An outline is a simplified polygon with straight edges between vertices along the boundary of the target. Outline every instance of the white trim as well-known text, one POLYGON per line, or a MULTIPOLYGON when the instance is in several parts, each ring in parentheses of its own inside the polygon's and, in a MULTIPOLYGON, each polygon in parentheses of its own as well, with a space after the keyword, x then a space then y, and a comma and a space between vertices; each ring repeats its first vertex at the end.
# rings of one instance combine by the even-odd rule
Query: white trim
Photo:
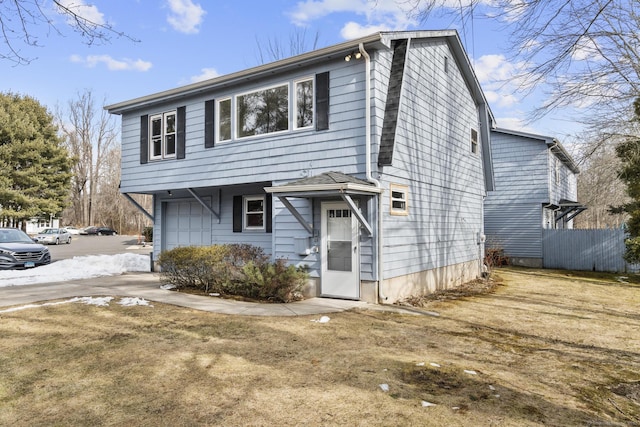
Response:
POLYGON ((235 121, 233 132, 236 140, 239 140, 251 138, 262 137, 291 131, 290 115, 291 101, 291 90, 290 81, 288 81, 283 83, 262 87, 248 91, 238 93, 233 96, 234 100, 234 109, 233 114, 235 121), (266 133, 252 135, 240 136, 240 131, 239 127, 241 124, 238 115, 238 98, 252 93, 256 93, 278 88, 285 87, 287 92, 287 128, 282 130, 266 133))
POLYGON ((303 130, 310 129, 314 128, 315 122, 315 113, 316 107, 315 90, 316 86, 315 77, 314 75, 300 78, 293 80, 293 101, 291 107, 292 113, 293 113, 290 119, 293 125, 292 128, 294 130, 303 130), (298 98, 297 85, 305 82, 311 82, 311 124, 303 127, 298 127, 298 108, 297 110, 298 102, 298 98))
POLYGON ((399 184, 390 183, 390 214, 400 216, 407 216, 409 213, 409 187, 405 185, 399 184), (394 201, 399 201, 404 203, 404 209, 398 209, 394 208, 394 201), (394 197, 394 192, 400 193, 404 196, 401 198, 394 197))
POLYGON ((350 191, 366 193, 373 193, 377 194, 383 192, 382 188, 367 185, 352 183, 337 183, 335 184, 318 184, 284 185, 273 187, 265 187, 264 190, 268 193, 276 194, 285 193, 299 193, 312 192, 331 191, 348 192, 350 191))
POLYGON ((216 141, 222 143, 234 140, 234 105, 232 96, 229 96, 216 100, 215 117, 215 131, 216 141), (230 107, 230 115, 229 120, 230 130, 230 134, 228 139, 222 139, 220 133, 220 127, 221 109, 220 104, 225 101, 229 101, 230 107))
POLYGON ((148 126, 148 160, 153 161, 167 159, 172 159, 176 158, 177 148, 178 143, 177 138, 177 110, 171 110, 165 112, 149 115, 147 126, 148 126), (167 154, 167 142, 166 138, 169 134, 166 132, 167 120, 167 116, 174 115, 174 132, 172 133, 174 136, 174 152, 171 154, 167 154), (161 128, 160 132, 160 153, 154 156, 154 146, 153 121, 159 119, 161 128))
POLYGON ((243 231, 266 231, 266 196, 262 195, 255 195, 253 196, 243 196, 243 231), (262 226, 251 226, 247 225, 247 217, 249 214, 256 215, 260 212, 249 212, 247 206, 248 202, 253 201, 258 201, 258 200, 262 202, 262 226))

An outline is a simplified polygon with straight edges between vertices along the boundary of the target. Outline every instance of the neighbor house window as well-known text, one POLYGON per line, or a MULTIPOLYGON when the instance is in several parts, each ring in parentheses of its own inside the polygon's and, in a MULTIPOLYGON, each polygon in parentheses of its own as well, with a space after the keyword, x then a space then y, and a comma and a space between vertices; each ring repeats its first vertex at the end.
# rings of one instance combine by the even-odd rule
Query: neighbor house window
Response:
POLYGON ((390 211, 391 215, 408 215, 408 187, 404 185, 395 184, 391 184, 390 187, 391 200, 390 203, 391 208, 390 211))
POLYGON ((153 160, 155 159, 174 158, 176 155, 176 111, 172 111, 150 116, 149 120, 150 126, 150 137, 149 158, 153 160))
POLYGON ((236 123, 237 137, 240 138, 289 130, 289 84, 285 84, 278 86, 264 89, 236 96, 236 123))
POLYGON ((478 134, 477 130, 473 129, 471 129, 471 152, 475 154, 477 154, 478 150, 478 134))
POLYGON ((305 128, 313 126, 313 119, 314 111, 313 107, 314 103, 314 91, 313 78, 294 82, 295 98, 294 102, 295 104, 295 121, 294 128, 297 129, 305 128))
POLYGON ((219 101, 218 104, 218 141, 225 141, 232 139, 231 129, 232 131, 231 116, 231 98, 227 98, 219 101))
POLYGON ((249 230, 264 230, 265 226, 265 196, 244 196, 244 229, 249 230))

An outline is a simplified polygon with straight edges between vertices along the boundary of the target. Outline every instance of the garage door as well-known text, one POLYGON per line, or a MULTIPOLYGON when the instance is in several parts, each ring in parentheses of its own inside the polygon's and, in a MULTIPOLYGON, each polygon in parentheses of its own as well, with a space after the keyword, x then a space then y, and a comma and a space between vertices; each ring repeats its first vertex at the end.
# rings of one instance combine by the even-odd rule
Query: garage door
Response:
POLYGON ((169 250, 178 246, 185 246, 194 245, 199 246, 211 244, 211 226, 212 222, 211 213, 206 209, 197 201, 174 201, 165 203, 164 212, 162 250, 169 250))

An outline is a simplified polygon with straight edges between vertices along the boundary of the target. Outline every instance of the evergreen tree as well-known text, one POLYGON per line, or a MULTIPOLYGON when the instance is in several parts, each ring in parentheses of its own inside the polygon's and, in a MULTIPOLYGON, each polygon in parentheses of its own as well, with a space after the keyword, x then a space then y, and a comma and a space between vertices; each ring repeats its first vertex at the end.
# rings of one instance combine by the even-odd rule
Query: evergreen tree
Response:
POLYGON ((33 217, 57 215, 64 209, 64 202, 68 194, 71 176, 71 161, 57 134, 57 130, 53 123, 53 118, 41 104, 31 97, 8 93, 0 93, 0 221, 5 223, 20 224, 25 228, 25 221, 33 217))

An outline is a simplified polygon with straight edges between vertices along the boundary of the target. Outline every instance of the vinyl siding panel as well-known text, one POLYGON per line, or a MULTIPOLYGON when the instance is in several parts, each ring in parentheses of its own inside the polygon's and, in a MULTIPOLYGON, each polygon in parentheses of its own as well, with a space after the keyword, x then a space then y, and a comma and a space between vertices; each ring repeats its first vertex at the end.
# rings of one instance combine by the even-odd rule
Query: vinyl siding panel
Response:
POLYGON ((220 190, 212 188, 199 190, 198 195, 210 203, 215 211, 220 205, 220 221, 191 197, 164 194, 156 197, 154 232, 154 260, 163 251, 179 245, 204 245, 234 243, 249 243, 263 248, 267 254, 272 255, 272 234, 264 231, 233 233, 233 197, 237 195, 249 195, 264 194, 263 185, 253 185, 232 187, 220 190), (167 207, 172 204, 179 204, 181 209, 177 212, 182 217, 189 204, 189 221, 196 230, 207 230, 208 237, 203 231, 198 237, 187 235, 188 231, 183 226, 176 239, 167 242, 161 228, 171 223, 178 223, 183 220, 174 216, 176 212, 175 208, 167 207), (203 218, 198 219, 198 211, 203 218), (165 217, 168 213, 171 217, 165 217))
POLYGON ((549 162, 548 157, 549 153, 546 144, 543 140, 527 138, 492 131, 491 139, 495 182, 495 191, 489 192, 486 203, 549 203, 549 162))
POLYGON ((526 204, 519 204, 515 203, 502 205, 485 205, 485 224, 486 244, 488 248, 502 249, 507 256, 512 257, 535 258, 542 258, 542 205, 526 204))
POLYGON ((470 152, 470 130, 478 128, 478 111, 445 41, 411 42, 409 47, 400 106, 393 164, 382 168, 384 222, 384 277, 389 278, 480 259, 482 249, 478 244, 478 234, 482 232, 482 198, 485 194, 481 156, 470 152), (409 216, 390 216, 389 187, 391 183, 407 185, 409 189, 409 216), (444 56, 449 57, 449 72, 444 71, 444 56))
POLYGON ((302 71, 297 75, 288 74, 277 76, 259 85, 231 88, 224 92, 206 93, 199 97, 186 99, 182 104, 186 106, 186 159, 155 161, 141 165, 139 152, 140 128, 140 116, 174 109, 176 105, 165 105, 125 114, 122 118, 122 191, 132 193, 140 192, 148 193, 171 189, 212 187, 270 180, 289 181, 300 178, 300 169, 313 169, 314 174, 336 169, 349 174, 364 174, 364 61, 335 61, 324 68, 302 71), (329 130, 323 131, 307 130, 293 130, 269 135, 215 143, 215 147, 204 149, 205 101, 213 98, 217 99, 272 84, 291 81, 321 71, 330 71, 330 100, 329 130))

